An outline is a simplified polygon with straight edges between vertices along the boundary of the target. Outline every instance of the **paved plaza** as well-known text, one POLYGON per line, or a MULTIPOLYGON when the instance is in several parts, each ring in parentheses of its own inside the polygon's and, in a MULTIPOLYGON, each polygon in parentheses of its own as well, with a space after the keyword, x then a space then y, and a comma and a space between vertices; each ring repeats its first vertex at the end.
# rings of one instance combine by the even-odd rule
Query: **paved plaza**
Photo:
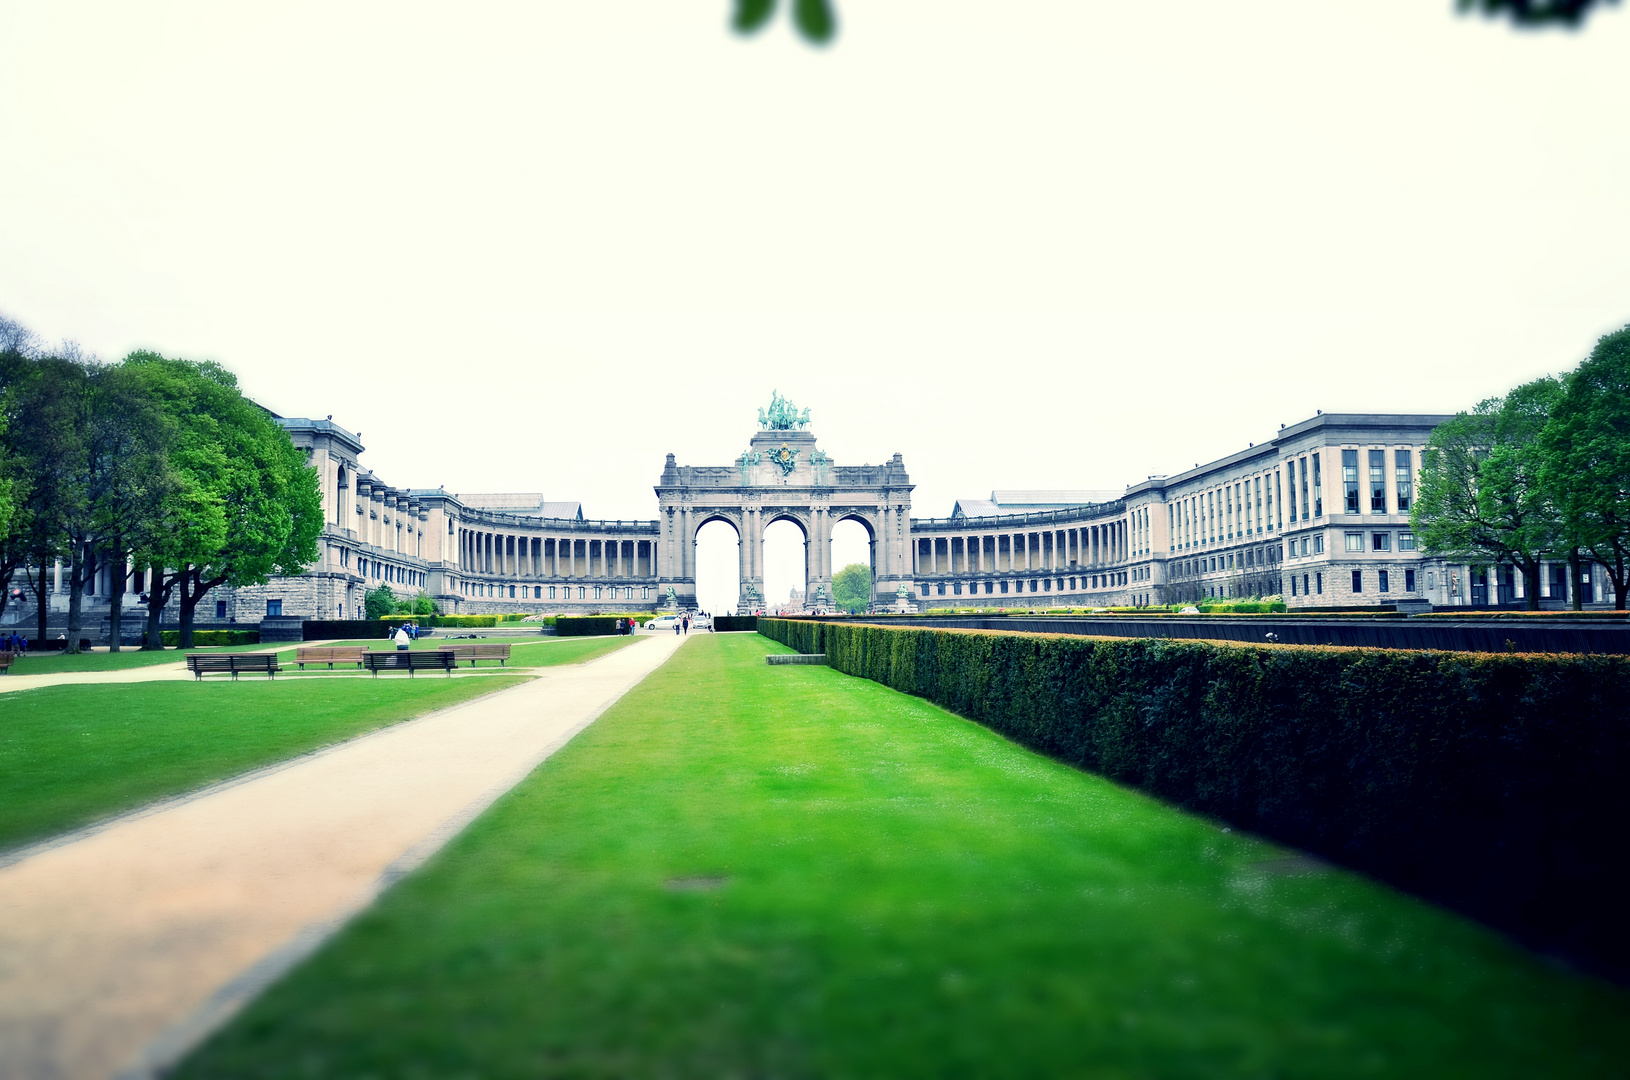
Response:
MULTIPOLYGON (((688 638, 653 635, 586 664, 543 669, 528 683, 485 698, 400 724, 29 849, 0 870, 0 1076, 82 1079, 148 1075, 170 1062, 436 849, 682 646, 688 638)), ((169 665, 70 681, 130 681, 177 677, 169 665)))

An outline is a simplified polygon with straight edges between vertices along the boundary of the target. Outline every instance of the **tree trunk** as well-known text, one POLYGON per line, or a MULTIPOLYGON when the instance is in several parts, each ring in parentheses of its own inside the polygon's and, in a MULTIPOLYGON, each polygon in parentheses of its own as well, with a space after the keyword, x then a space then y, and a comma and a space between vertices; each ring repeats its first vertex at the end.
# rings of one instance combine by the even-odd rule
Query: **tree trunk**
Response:
POLYGON ((180 585, 178 628, 178 647, 185 649, 193 647, 193 615, 198 598, 191 592, 194 570, 189 567, 177 572, 180 585))
POLYGON ((48 565, 43 559, 39 565, 39 575, 37 580, 34 584, 36 597, 38 603, 37 620, 37 639, 43 650, 47 632, 48 612, 45 584, 48 565))
MULTIPOLYGON (((116 561, 120 564, 115 572, 110 573, 111 586, 109 596, 109 652, 116 653, 120 651, 122 639, 122 608, 125 591, 125 577, 123 573, 123 557, 118 557, 116 561)), ((115 549, 119 548, 121 544, 115 543, 115 549)), ((111 558, 110 566, 114 565, 111 558)))
POLYGON ((173 587, 173 580, 167 581, 163 566, 155 565, 148 568, 148 589, 147 624, 143 648, 147 650, 163 650, 161 627, 162 613, 173 587))
POLYGON ((79 640, 82 609, 83 588, 80 580, 84 564, 84 549, 81 543, 73 543, 70 547, 68 574, 69 602, 65 652, 70 655, 79 653, 79 640))
POLYGON ((1525 564, 1521 567, 1523 575, 1526 609, 1530 611, 1538 611, 1540 607, 1540 584, 1542 568, 1540 563, 1537 559, 1531 564, 1525 564))
POLYGON ((1572 611, 1582 611, 1582 572, 1579 548, 1575 547, 1570 552, 1568 561, 1572 611))

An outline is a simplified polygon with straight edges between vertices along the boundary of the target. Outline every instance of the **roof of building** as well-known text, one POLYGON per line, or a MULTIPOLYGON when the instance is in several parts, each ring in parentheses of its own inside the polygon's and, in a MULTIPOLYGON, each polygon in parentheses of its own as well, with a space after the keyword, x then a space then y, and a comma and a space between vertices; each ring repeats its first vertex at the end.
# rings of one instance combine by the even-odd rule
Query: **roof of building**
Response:
POLYGON ((1092 504, 1111 501, 1120 498, 1124 493, 1119 490, 1092 489, 1057 490, 1023 489, 993 490, 990 500, 1007 512, 1031 509, 1048 509, 1092 504))
POLYGON ((556 519, 583 520, 584 516, 580 501, 547 501, 541 493, 459 493, 456 497, 463 505, 471 509, 488 510, 526 516, 556 519))

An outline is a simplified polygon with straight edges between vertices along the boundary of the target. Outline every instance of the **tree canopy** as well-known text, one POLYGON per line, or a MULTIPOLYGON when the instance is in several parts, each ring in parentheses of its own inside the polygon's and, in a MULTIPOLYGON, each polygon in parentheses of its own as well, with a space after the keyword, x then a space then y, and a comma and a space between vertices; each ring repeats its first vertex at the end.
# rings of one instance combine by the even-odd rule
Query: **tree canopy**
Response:
POLYGON ((1518 387, 1503 397, 1489 399, 1435 428, 1425 453, 1411 522, 1427 553, 1451 558, 1513 564, 1522 570, 1528 607, 1538 609, 1541 561, 1566 559, 1573 568, 1575 605, 1579 605, 1581 553, 1603 566, 1615 585, 1615 605, 1623 610, 1630 581, 1630 326, 1600 339, 1590 357, 1564 379, 1542 378, 1518 387))
MULTIPOLYGON (((0 539, 0 587, 6 587, 20 569, 29 575, 37 602, 45 598, 45 567, 59 559, 66 564, 70 651, 79 643, 79 607, 84 588, 103 566, 118 566, 110 601, 117 627, 127 561, 147 574, 149 645, 157 648, 160 612, 179 593, 182 645, 190 645, 193 610, 207 592, 220 585, 261 584, 274 574, 297 574, 316 559, 323 514, 316 473, 269 413, 242 396, 232 375, 218 364, 169 359, 152 352, 135 352, 117 365, 47 352, 14 323, 0 319, 0 539)), ((44 636, 45 604, 39 602, 40 635, 44 636)))
POLYGON ((835 605, 841 609, 851 611, 864 611, 871 602, 871 572, 867 565, 859 563, 852 563, 838 570, 833 578, 833 593, 835 605))

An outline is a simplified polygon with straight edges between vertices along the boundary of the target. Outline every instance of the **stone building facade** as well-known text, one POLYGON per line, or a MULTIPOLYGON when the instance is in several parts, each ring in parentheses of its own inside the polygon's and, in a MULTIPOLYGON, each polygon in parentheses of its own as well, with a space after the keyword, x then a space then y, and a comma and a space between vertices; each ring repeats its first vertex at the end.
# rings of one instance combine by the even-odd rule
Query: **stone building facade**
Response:
MULTIPOLYGON (((363 466, 361 439, 331 420, 278 419, 318 474, 325 518, 317 561, 302 574, 276 578, 261 586, 215 590, 198 612, 199 625, 256 624, 265 616, 359 619, 367 592, 383 584, 404 599, 426 592, 445 613, 634 611, 696 604, 696 534, 711 521, 726 521, 740 538, 738 611, 764 608, 763 539, 765 527, 785 519, 802 529, 806 550, 805 601, 811 609, 831 606, 831 529, 842 520, 859 521, 870 537, 875 602, 879 608, 990 607, 1118 607, 1280 595, 1292 609, 1358 607, 1426 601, 1435 606, 1513 604, 1524 600, 1522 578, 1510 567, 1450 563, 1423 555, 1408 520, 1430 431, 1447 416, 1325 413, 1280 430, 1271 438, 1177 475, 1152 477, 1121 492, 994 492, 989 500, 961 500, 948 518, 912 518, 912 484, 898 452, 881 465, 837 466, 796 416, 772 413, 734 464, 681 467, 670 453, 655 488, 658 519, 645 521, 586 520, 577 502, 549 502, 536 493, 462 495, 439 488, 396 488, 363 466)), ((1564 563, 1545 564, 1541 600, 1547 607, 1567 604, 1570 586, 1564 563)), ((106 571, 86 587, 85 627, 105 621, 110 580, 106 571)), ((1612 603, 1611 585, 1598 568, 1584 569, 1585 603, 1612 603)), ((13 597, 3 623, 28 623, 34 607, 13 597)), ((52 614, 67 612, 60 580, 47 596, 52 614)), ((126 587, 139 594, 141 575, 131 574, 126 587)), ((133 602, 126 618, 141 621, 133 602)))

